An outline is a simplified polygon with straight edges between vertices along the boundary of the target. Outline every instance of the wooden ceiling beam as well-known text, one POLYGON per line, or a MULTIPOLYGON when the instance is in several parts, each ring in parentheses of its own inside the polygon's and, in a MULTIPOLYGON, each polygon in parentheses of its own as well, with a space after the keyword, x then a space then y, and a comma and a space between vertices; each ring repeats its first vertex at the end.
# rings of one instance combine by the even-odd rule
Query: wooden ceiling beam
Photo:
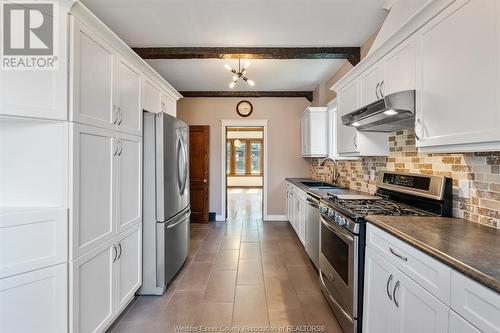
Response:
POLYGON ((252 98, 267 97, 301 97, 306 99, 311 102, 313 101, 313 91, 180 91, 179 93, 184 97, 228 97, 247 98, 254 97, 252 98))
POLYGON ((213 58, 218 59, 347 59, 354 67, 360 60, 360 47, 146 47, 144 48, 132 48, 136 53, 144 59, 209 59, 213 58))

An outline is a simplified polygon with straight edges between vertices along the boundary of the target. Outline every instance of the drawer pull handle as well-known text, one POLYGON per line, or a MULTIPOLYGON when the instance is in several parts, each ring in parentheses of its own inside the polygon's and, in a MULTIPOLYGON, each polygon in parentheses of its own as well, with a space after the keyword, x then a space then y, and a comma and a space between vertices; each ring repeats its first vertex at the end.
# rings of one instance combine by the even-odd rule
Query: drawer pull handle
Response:
POLYGON ((392 297, 390 292, 389 289, 390 284, 393 278, 393 277, 392 273, 388 278, 386 286, 386 291, 389 299, 392 301, 392 297))
POLYGON ((395 252, 392 247, 389 247, 389 249, 392 254, 406 262, 407 260, 408 262, 408 258, 402 255, 395 252))
POLYGON ((400 285, 400 281, 397 281, 393 291, 393 296, 394 302, 397 308, 398 307, 399 309, 399 303, 396 298, 396 292, 400 285))
POLYGON ((114 263, 117 259, 118 251, 115 245, 113 245, 113 258, 112 263, 114 263))

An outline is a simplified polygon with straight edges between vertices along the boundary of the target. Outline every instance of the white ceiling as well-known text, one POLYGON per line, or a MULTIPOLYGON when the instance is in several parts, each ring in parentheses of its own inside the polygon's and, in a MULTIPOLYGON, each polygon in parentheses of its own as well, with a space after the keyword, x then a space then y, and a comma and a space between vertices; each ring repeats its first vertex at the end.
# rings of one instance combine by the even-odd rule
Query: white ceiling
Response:
MULTIPOLYGON (((296 47, 319 46, 360 46, 382 23, 386 15, 382 7, 387 0, 82 0, 83 3, 130 46, 139 47, 183 46, 187 47, 218 46, 255 46, 296 47)), ((253 65, 247 74, 257 83, 254 90, 310 90, 334 73, 342 62, 338 60, 253 60, 253 65)), ((189 59, 187 60, 147 60, 156 69, 178 90, 230 90, 227 85, 231 77, 224 69, 225 60, 209 59, 203 60, 189 59)))
MULTIPOLYGON (((241 91, 247 90, 268 91, 278 90, 293 91, 307 91, 314 90, 318 83, 325 80, 343 64, 345 60, 321 60, 303 59, 283 60, 269 59, 265 60, 253 59, 245 75, 256 83, 254 87, 250 87, 246 82, 239 81, 234 89, 241 91)), ((201 59, 179 60, 158 60, 154 59, 147 61, 176 88, 181 91, 189 90, 194 91, 222 91, 231 90, 227 87, 231 81, 233 74, 224 68, 224 64, 229 64, 233 69, 238 69, 238 59, 201 59)), ((243 60, 242 65, 247 61, 243 60)))

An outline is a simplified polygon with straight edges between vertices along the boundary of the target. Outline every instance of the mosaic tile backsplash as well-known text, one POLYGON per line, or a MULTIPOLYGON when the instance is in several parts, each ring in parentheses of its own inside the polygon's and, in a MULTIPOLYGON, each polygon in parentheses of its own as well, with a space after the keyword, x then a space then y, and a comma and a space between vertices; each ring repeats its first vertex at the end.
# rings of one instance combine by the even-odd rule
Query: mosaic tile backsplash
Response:
MULTIPOLYGON (((376 189, 376 182, 370 180, 370 170, 374 171, 376 175, 382 170, 446 176, 453 178, 453 216, 500 228, 500 152, 470 153, 438 154, 418 153, 415 144, 415 136, 413 128, 392 133, 389 137, 390 145, 390 155, 386 157, 365 157, 361 160, 351 161, 338 161, 338 167, 340 174, 338 185, 365 192, 374 193, 376 189), (458 186, 460 181, 470 182, 470 198, 460 197, 458 186)), ((323 168, 319 166, 320 159, 311 159, 311 174, 312 178, 324 181, 331 182, 333 170, 333 164, 328 160, 323 168)))

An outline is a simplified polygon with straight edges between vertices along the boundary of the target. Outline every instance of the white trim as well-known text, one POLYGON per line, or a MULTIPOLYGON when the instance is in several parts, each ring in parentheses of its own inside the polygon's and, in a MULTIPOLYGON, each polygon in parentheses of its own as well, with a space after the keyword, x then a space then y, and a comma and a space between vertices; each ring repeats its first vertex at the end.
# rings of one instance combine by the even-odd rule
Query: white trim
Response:
POLYGON ((216 215, 216 222, 224 222, 225 220, 222 215, 216 215))
POLYGON ((226 220, 226 167, 226 127, 263 127, 264 137, 264 149, 263 192, 263 216, 267 217, 267 200, 268 178, 268 119, 221 119, 221 186, 221 211, 219 217, 222 222, 226 220))
POLYGON ((264 217, 264 221, 279 221, 288 222, 288 219, 286 215, 265 215, 264 217))

